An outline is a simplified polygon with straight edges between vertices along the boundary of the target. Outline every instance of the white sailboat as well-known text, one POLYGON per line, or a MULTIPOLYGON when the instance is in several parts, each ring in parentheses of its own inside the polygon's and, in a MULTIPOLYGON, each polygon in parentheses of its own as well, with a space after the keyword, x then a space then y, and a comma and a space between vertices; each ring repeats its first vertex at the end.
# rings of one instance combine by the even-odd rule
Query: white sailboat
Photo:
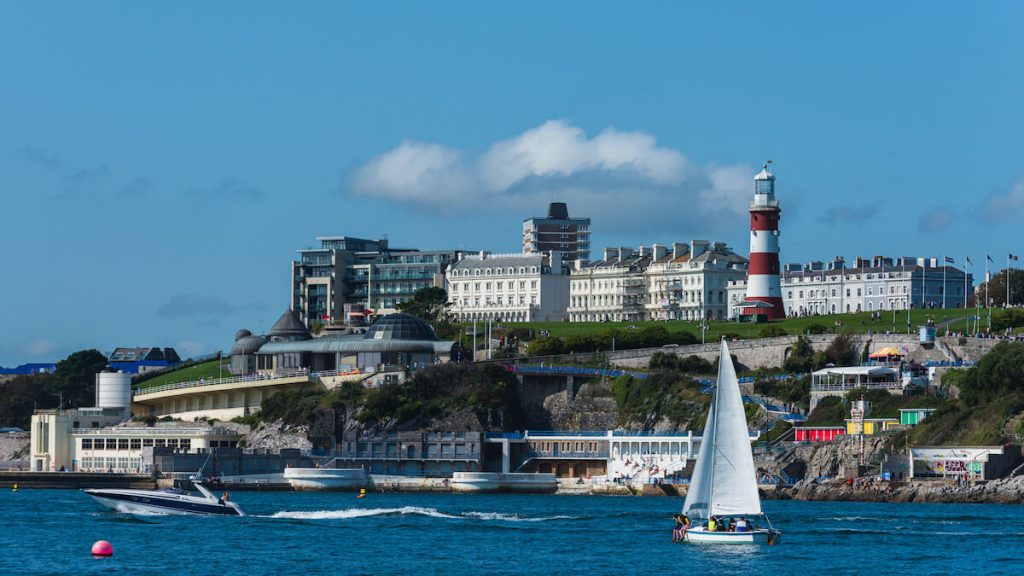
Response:
POLYGON ((684 540, 696 543, 774 544, 779 541, 780 533, 772 527, 762 509, 757 487, 750 438, 741 393, 727 344, 722 340, 717 384, 713 390, 711 404, 696 463, 682 511, 694 522, 684 535, 684 540), (708 529, 713 518, 716 526, 730 519, 745 520, 747 530, 721 531, 708 529), (763 518, 764 526, 757 526, 749 522, 754 518, 763 518))

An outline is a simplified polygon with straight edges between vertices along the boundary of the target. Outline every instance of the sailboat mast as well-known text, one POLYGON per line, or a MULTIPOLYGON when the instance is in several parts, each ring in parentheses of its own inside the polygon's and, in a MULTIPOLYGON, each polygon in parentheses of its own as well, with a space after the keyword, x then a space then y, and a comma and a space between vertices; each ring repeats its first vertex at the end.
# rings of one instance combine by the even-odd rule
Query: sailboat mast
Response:
MULTIPOLYGON (((717 431, 719 423, 718 411, 719 401, 719 395, 721 387, 723 362, 721 353, 720 351, 719 368, 717 378, 712 399, 712 407, 714 411, 714 415, 713 438, 717 438, 717 431)), ((708 517, 712 516, 712 510, 714 501, 714 497, 716 449, 713 443, 710 450, 711 459, 711 477, 709 487, 708 517)))

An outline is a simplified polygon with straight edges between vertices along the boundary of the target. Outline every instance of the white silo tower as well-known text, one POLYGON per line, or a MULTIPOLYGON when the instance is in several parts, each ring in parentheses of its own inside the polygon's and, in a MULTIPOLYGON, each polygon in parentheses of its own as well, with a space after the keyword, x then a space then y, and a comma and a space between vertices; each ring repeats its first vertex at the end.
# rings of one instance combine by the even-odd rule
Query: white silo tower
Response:
POLYGON ((104 371, 96 374, 96 407, 103 408, 111 408, 130 409, 131 403, 131 374, 119 371, 104 371))

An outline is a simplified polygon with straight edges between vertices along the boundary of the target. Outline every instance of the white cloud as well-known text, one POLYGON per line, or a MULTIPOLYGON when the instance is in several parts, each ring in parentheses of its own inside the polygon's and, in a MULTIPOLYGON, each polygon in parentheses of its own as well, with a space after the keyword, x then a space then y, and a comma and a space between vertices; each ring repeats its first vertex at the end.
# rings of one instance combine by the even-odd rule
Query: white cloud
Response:
POLYGON ((999 222, 1017 218, 1024 215, 1024 177, 1014 183, 1011 188, 1006 194, 1000 195, 993 195, 989 197, 984 210, 985 217, 990 221, 999 222))
POLYGON ((59 349, 60 345, 54 341, 46 339, 36 339, 26 342, 22 347, 22 351, 27 355, 36 357, 47 356, 51 355, 59 349))
POLYGON ((949 209, 939 207, 930 210, 922 215, 919 221, 919 227, 922 231, 931 232, 940 232, 946 230, 952 222, 952 215, 949 209))
POLYGON ((676 149, 659 146, 654 136, 640 131, 624 132, 610 127, 590 139, 582 129, 562 120, 551 120, 513 137, 494 143, 476 158, 439 144, 406 141, 357 168, 348 178, 348 191, 354 194, 415 203, 440 212, 514 209, 526 213, 541 210, 551 199, 570 203, 571 214, 589 216, 606 229, 653 225, 657 230, 688 233, 687 228, 698 222, 710 232, 720 220, 727 227, 734 227, 733 217, 745 217, 752 190, 753 169, 740 165, 695 165, 676 149))

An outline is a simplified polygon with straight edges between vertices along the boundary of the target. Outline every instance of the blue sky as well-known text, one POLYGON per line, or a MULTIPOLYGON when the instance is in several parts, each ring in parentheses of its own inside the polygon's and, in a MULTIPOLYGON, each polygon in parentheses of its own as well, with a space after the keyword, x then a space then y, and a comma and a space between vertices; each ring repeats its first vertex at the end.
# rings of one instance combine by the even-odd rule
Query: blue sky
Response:
POLYGON ((700 238, 726 241, 745 254, 748 242, 745 206, 760 162, 774 159, 782 211, 782 259, 786 262, 859 255, 970 255, 977 264, 990 252, 1001 267, 1007 251, 1024 252, 1020 223, 1024 220, 1024 34, 1024 5, 1016 2, 556 3, 265 3, 9 2, 0 3, 0 245, 4 273, 0 288, 0 365, 56 360, 77 349, 141 345, 174 346, 187 355, 228 348, 238 327, 263 332, 288 306, 289 261, 319 235, 388 236, 395 245, 516 251, 523 218, 543 213, 550 199, 567 200, 572 214, 591 216, 594 246, 663 243, 700 238))

